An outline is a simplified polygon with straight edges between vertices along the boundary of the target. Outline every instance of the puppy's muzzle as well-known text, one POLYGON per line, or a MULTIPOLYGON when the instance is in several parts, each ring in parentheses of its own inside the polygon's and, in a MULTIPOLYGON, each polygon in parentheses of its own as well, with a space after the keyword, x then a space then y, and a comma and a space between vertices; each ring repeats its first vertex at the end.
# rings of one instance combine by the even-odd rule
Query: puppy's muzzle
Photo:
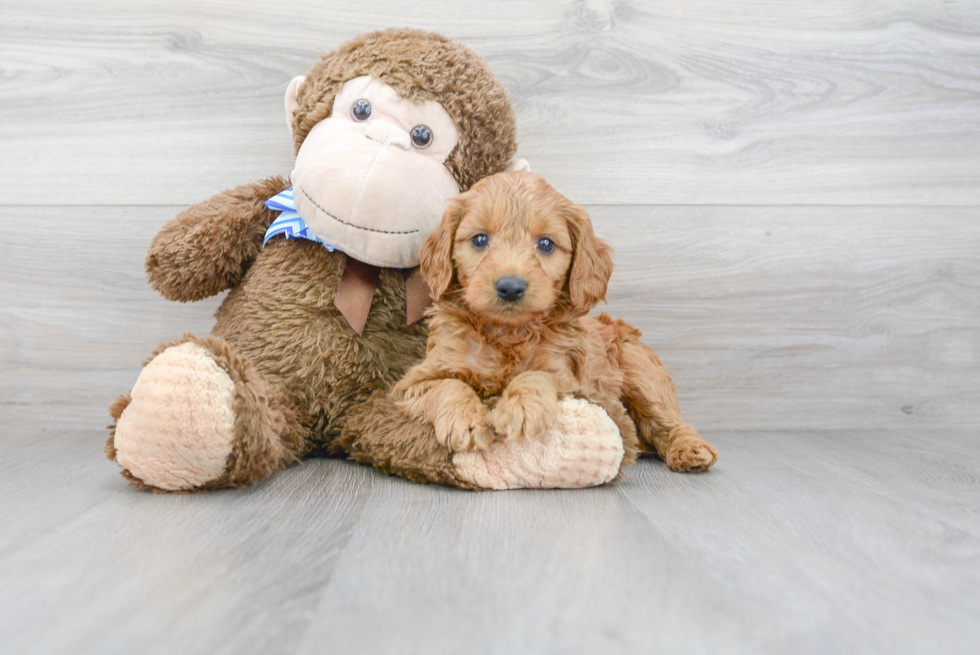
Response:
POLYGON ((500 277, 495 284, 495 289, 499 298, 505 302, 515 302, 523 298, 527 289, 527 283, 524 279, 517 277, 500 277))

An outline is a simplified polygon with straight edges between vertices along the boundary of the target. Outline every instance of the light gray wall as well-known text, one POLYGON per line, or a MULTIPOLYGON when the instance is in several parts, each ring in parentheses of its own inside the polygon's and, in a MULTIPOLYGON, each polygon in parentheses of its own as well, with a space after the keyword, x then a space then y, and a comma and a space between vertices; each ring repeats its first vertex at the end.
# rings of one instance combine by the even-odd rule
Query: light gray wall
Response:
POLYGON ((237 1, 233 3, 2 1, 0 5, 0 343, 0 420, 8 425, 90 429, 107 423, 106 405, 130 387, 154 345, 189 330, 206 334, 220 298, 185 306, 164 301, 145 284, 141 263, 150 238, 177 211, 227 187, 272 174, 289 174, 292 152, 281 101, 287 82, 344 39, 373 28, 408 25, 431 28, 467 42, 484 56, 512 93, 518 114, 522 156, 560 191, 589 208, 597 228, 619 251, 607 311, 637 325, 674 374, 688 419, 708 435, 727 430, 864 429, 974 428, 980 416, 980 2, 623 1, 463 2, 455 0, 352 3, 237 1))

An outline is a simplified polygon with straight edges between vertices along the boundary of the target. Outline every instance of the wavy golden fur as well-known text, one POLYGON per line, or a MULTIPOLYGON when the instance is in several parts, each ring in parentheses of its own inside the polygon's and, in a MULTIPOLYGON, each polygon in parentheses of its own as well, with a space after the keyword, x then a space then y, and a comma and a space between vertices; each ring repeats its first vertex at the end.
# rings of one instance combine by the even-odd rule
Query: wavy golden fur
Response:
POLYGON ((700 471, 712 467, 718 453, 682 418, 673 382, 657 356, 639 341, 639 330, 603 314, 596 318, 586 316, 604 297, 613 266, 611 247, 596 236, 586 211, 565 198, 538 176, 523 171, 491 175, 451 201, 439 227, 426 239, 421 252, 422 272, 436 301, 431 313, 426 359, 409 371, 393 390, 393 398, 410 414, 433 424, 437 440, 455 450, 485 447, 495 438, 535 437, 550 427, 557 415, 560 397, 583 397, 618 415, 628 411, 633 425, 619 421, 628 453, 635 457, 637 448, 655 451, 673 470, 700 471))

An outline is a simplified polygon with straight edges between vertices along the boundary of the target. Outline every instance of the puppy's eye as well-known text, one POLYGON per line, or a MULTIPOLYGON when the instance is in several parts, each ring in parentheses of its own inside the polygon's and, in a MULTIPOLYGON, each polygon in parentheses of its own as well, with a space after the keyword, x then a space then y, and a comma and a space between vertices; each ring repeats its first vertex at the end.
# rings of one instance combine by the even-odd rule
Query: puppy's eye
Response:
POLYGON ((473 247, 478 250, 481 250, 487 247, 489 243, 489 236, 485 234, 476 234, 471 240, 473 247))
POLYGON ((365 99, 358 99, 353 105, 351 111, 352 118, 356 121, 361 122, 368 120, 372 113, 372 107, 370 102, 365 99))
POLYGON ((411 132, 411 140, 414 146, 419 149, 423 149, 427 147, 431 144, 433 137, 431 130, 426 125, 416 125, 411 132))
POLYGON ((555 243, 547 237, 543 237, 538 240, 537 245, 538 250, 545 254, 551 254, 555 249, 555 243))

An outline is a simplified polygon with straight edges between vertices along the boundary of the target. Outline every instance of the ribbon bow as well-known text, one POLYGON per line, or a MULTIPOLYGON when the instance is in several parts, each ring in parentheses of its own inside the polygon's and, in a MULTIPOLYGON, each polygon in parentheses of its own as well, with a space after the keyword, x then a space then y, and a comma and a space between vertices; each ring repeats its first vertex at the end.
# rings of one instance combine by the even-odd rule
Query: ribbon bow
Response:
POLYGON ((288 238, 301 238, 311 240, 322 244, 332 253, 335 249, 313 233, 296 210, 292 187, 265 201, 265 205, 268 209, 281 212, 267 230, 263 242, 263 248, 272 237, 283 234, 288 238))
MULTIPOLYGON (((347 256, 346 265, 335 295, 335 305, 358 335, 363 335, 380 274, 380 268, 347 256)), ((265 201, 265 205, 268 209, 281 212, 267 230, 263 242, 263 248, 273 236, 283 235, 287 238, 301 238, 320 243, 332 253, 336 249, 325 242, 312 231, 296 210, 292 187, 265 201)), ((420 320, 431 301, 428 289, 421 277, 419 267, 402 270, 405 276, 407 311, 406 324, 410 325, 420 320)))

